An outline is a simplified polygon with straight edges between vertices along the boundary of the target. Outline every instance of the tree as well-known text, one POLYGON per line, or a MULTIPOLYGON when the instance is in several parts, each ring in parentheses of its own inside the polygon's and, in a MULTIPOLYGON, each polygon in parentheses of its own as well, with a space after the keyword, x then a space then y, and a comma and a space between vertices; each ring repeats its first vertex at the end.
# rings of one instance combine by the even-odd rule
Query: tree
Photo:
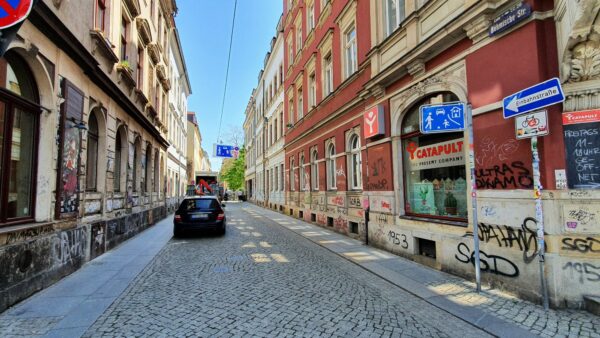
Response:
POLYGON ((229 189, 236 191, 239 190, 244 190, 245 174, 245 148, 241 147, 238 158, 231 161, 227 161, 227 163, 224 161, 221 172, 221 180, 227 182, 229 189))

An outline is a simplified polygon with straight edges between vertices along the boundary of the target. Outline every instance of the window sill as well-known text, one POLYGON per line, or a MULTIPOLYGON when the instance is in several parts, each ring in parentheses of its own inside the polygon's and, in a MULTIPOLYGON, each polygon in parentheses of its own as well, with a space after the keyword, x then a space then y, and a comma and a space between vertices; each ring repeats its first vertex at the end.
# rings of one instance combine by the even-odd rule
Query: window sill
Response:
POLYGON ((54 232, 54 226, 55 222, 43 222, 35 223, 32 219, 24 221, 22 221, 27 223, 18 224, 12 223, 7 223, 0 225, 0 235, 6 234, 6 243, 0 243, 0 245, 11 244, 16 242, 25 241, 35 237, 37 237, 54 232), (8 234, 26 231, 29 233, 24 237, 22 237, 16 234, 14 239, 8 234), (39 230, 36 232, 37 228, 39 230))
POLYGON ((465 221, 458 221, 460 220, 455 221, 437 218, 426 217, 422 217, 410 215, 403 215, 398 218, 403 219, 409 220, 418 221, 441 224, 454 226, 467 227, 469 222, 465 221))

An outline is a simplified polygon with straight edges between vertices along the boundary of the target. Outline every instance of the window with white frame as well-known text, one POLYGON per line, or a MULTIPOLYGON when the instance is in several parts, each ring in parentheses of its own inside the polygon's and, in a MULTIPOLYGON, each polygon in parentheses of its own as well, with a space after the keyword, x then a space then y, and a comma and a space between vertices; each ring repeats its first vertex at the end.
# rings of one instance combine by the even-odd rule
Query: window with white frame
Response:
POLYGON ((298 91, 298 95, 297 99, 298 105, 297 109, 298 115, 298 120, 302 119, 303 117, 303 92, 301 88, 298 91))
POLYGON ((293 99, 290 99, 289 102, 288 107, 289 111, 289 115, 288 122, 289 124, 293 124, 294 122, 294 103, 293 99))
POLYGON ((311 157, 311 176, 312 188, 314 191, 318 191, 319 187, 319 183, 318 181, 319 177, 318 170, 318 153, 316 149, 315 148, 312 152, 311 157))
POLYGON ((386 36, 388 36, 394 32, 398 28, 400 24, 405 18, 405 0, 385 0, 385 9, 386 31, 386 36))
POLYGON ((284 173, 284 165, 285 164, 281 163, 280 168, 280 190, 283 191, 284 191, 285 186, 284 173))
POLYGON ((299 177, 300 187, 300 191, 304 191, 306 190, 305 183, 305 176, 304 159, 304 155, 301 155, 300 157, 299 168, 299 173, 300 179, 299 177))
POLYGON ((289 176, 290 187, 290 191, 295 191, 296 182, 294 172, 295 169, 294 168, 295 164, 293 156, 290 160, 290 168, 289 172, 290 178, 289 176))
POLYGON ((293 64, 294 60, 294 55, 293 44, 291 38, 291 36, 288 45, 288 66, 290 66, 293 64))
POLYGON ((356 30, 354 23, 346 31, 344 35, 345 67, 345 77, 347 78, 351 76, 357 69, 357 53, 356 30))
POLYGON ((274 191, 278 191, 279 189, 279 182, 278 175, 279 173, 278 168, 274 168, 273 170, 274 174, 274 191))
POLYGON ((335 149, 335 145, 332 143, 330 143, 327 150, 327 160, 326 165, 327 169, 327 181, 328 189, 332 190, 337 188, 336 179, 336 164, 335 155, 336 157, 335 149))
POLYGON ((332 57, 331 52, 324 57, 323 62, 323 70, 324 74, 323 83, 324 97, 328 96, 333 90, 333 78, 332 57))
POLYGON ((362 189, 362 176, 361 153, 360 137, 356 134, 353 134, 350 138, 350 143, 349 141, 350 149, 350 169, 349 175, 350 185, 351 189, 362 189))
POLYGON ((309 109, 310 109, 316 106, 316 77, 314 71, 309 77, 309 97, 308 95, 309 103, 309 109))
POLYGON ((313 30, 315 26, 315 8, 314 3, 310 3, 312 4, 308 7, 307 20, 307 32, 309 32, 313 30))

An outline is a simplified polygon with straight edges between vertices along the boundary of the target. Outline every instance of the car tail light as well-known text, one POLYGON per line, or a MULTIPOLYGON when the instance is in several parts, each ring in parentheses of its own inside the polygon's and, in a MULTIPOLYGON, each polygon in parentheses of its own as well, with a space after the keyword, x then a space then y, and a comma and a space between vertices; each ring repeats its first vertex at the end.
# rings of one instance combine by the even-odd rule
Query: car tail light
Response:
POLYGON ((174 217, 174 221, 177 222, 181 222, 182 218, 181 219, 181 215, 175 215, 174 217))
POLYGON ((221 221, 224 220, 225 216, 225 215, 224 213, 220 213, 219 215, 218 213, 217 220, 221 221))

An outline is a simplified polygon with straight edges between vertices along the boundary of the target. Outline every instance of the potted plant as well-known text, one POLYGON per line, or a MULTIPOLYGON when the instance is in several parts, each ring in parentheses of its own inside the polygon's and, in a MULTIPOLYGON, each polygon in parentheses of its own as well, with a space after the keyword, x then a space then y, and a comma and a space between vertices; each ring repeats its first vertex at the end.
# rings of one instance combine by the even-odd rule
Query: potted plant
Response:
POLYGON ((119 62, 118 66, 123 69, 131 73, 132 71, 132 69, 128 60, 123 60, 119 62))
POLYGON ((289 128, 292 128, 293 126, 293 124, 291 123, 287 123, 287 125, 285 125, 289 128))
POLYGON ((446 195, 444 202, 445 210, 447 215, 456 215, 457 211, 457 201, 456 199, 450 191, 446 195))

